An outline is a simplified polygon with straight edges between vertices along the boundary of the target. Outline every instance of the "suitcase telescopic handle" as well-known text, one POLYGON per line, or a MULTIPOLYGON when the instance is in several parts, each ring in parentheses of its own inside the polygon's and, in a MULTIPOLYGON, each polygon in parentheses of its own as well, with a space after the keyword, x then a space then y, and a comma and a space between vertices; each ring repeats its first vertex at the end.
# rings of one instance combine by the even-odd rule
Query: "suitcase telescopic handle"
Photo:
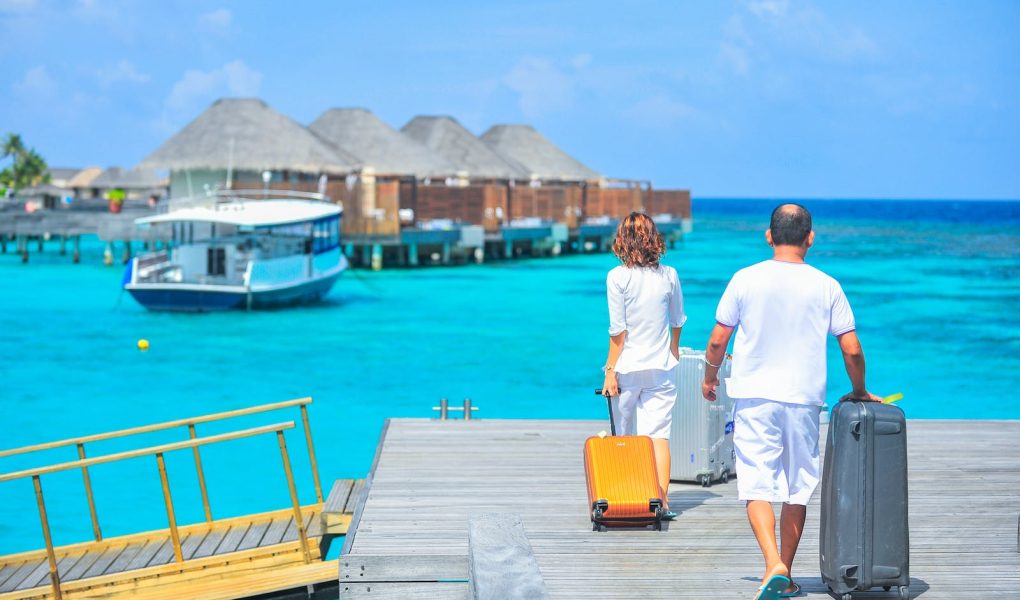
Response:
POLYGON ((609 417, 611 428, 611 435, 616 436, 615 420, 613 414, 611 400, 611 396, 604 394, 602 389, 600 388, 595 390, 595 394, 602 396, 606 398, 609 417))

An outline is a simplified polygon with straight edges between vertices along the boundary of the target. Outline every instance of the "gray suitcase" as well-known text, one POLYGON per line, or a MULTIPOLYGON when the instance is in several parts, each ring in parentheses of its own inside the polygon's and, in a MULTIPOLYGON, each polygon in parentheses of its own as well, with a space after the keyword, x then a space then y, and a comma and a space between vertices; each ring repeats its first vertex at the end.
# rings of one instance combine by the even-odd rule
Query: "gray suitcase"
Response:
POLYGON ((882 586, 887 592, 896 586, 900 599, 909 599, 909 553, 906 425, 903 411, 896 406, 873 402, 843 401, 835 406, 830 419, 821 488, 820 565, 823 582, 842 600, 851 600, 853 592, 882 586))
POLYGON ((731 416, 733 411, 733 401, 726 393, 724 378, 730 376, 731 360, 726 357, 719 373, 720 385, 717 391, 717 400, 711 403, 703 398, 701 390, 705 367, 704 352, 681 347, 677 386, 678 397, 673 410, 670 440, 671 464, 670 474, 671 480, 684 481, 695 481, 707 487, 716 481, 727 481, 735 474, 731 416))

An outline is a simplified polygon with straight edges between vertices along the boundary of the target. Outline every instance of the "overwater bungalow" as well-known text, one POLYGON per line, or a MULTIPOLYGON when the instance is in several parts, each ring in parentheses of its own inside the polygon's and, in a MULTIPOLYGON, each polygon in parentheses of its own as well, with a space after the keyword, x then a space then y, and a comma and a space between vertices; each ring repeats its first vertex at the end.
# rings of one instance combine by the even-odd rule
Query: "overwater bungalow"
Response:
POLYGON ((360 165, 356 158, 324 141, 290 118, 274 110, 260 99, 225 99, 216 102, 141 162, 139 167, 170 170, 170 198, 193 196, 219 189, 259 188, 281 184, 317 181, 323 173, 345 175, 357 171, 360 165))

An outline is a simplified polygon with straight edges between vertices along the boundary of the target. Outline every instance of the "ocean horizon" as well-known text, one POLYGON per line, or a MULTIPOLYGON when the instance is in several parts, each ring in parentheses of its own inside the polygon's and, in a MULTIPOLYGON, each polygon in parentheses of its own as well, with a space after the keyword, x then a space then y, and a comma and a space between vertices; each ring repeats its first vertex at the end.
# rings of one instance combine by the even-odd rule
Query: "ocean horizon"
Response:
MULTIPOLYGON (((59 256, 55 240, 23 266, 14 251, 0 257, 0 335, 4 449, 19 446, 307 396, 324 487, 336 478, 365 476, 386 417, 433 417, 432 406, 445 396, 454 406, 471 397, 481 418, 602 419, 605 407, 591 392, 600 384, 608 331, 604 275, 619 262, 607 253, 447 267, 348 272, 320 304, 277 311, 188 314, 148 313, 120 290, 122 268, 102 266, 103 243, 83 238, 81 265, 59 256), (135 348, 142 337, 152 344, 146 353, 135 348)), ((817 238, 807 261, 840 280, 853 308, 866 356, 868 388, 878 394, 905 393, 899 405, 914 419, 1020 419, 1020 328, 1020 200, 902 200, 794 199, 813 211, 817 238)), ((681 276, 688 319, 680 345, 702 349, 713 325, 715 306, 730 276, 739 268, 770 257, 763 235, 771 209, 784 199, 694 198, 694 231, 663 257, 681 276)), ((202 456, 217 519, 289 505, 274 438, 268 437, 208 447, 202 456)), ((106 537, 167 526, 154 461, 139 459, 90 470, 106 537)), ((0 554, 43 547, 35 507, 30 480, 0 484, 0 554)), ((43 476, 56 544, 89 540, 91 529, 79 472, 43 476)), ((167 456, 180 523, 203 520, 189 451, 167 456)), ((287 432, 303 502, 311 499, 311 479, 300 430, 287 432)), ((73 447, 29 456, 0 458, 0 473, 76 457, 73 447)), ((832 405, 849 387, 835 340, 829 345, 827 402, 832 405)), ((182 439, 181 430, 94 445, 91 455, 182 439)), ((297 418, 296 410, 198 427, 201 435, 297 418)))

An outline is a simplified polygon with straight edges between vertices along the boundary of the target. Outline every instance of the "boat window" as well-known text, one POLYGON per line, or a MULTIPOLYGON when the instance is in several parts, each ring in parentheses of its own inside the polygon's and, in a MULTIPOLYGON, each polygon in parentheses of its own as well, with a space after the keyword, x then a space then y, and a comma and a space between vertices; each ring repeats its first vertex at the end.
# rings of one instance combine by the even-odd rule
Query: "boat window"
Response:
POLYGON ((336 216, 330 218, 322 219, 314 222, 313 231, 313 250, 317 254, 332 250, 339 246, 339 220, 336 216))
POLYGON ((219 247, 207 248, 207 274, 210 276, 226 276, 226 255, 225 248, 219 247))

